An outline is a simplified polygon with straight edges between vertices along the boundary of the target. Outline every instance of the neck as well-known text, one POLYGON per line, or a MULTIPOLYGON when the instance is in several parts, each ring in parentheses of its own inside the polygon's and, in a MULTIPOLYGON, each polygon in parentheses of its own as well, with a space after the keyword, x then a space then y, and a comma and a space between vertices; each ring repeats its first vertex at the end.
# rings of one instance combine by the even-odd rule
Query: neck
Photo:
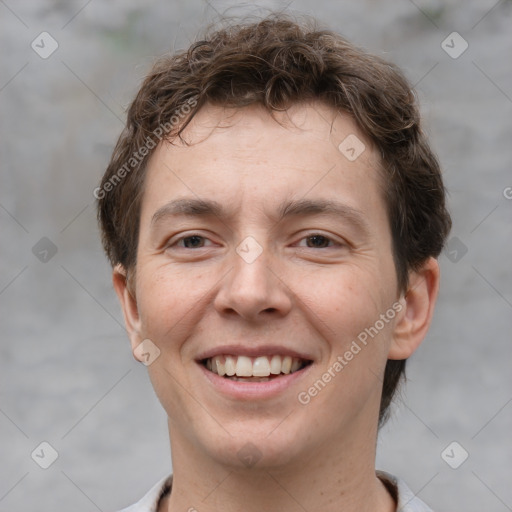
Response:
POLYGON ((391 512, 395 510, 396 504, 376 475, 374 466, 376 441, 376 431, 357 439, 350 435, 344 435, 344 439, 351 439, 350 443, 343 442, 333 443, 331 438, 329 445, 320 445, 314 452, 292 461, 284 466, 274 465, 261 466, 257 464, 251 468, 228 466, 198 452, 188 438, 179 438, 176 432, 172 432, 173 485, 171 494, 161 511, 175 512, 185 510, 207 512, 237 512, 241 510, 248 512, 258 512, 265 510, 324 512, 365 512, 391 512))

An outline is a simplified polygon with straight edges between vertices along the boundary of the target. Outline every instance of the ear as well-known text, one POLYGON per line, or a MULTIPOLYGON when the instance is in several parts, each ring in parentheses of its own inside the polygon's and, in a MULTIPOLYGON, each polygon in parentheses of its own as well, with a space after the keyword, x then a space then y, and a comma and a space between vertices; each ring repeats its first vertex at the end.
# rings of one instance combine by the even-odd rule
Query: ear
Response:
POLYGON ((130 284, 128 280, 126 271, 122 265, 118 265, 114 268, 112 278, 114 287, 122 308, 126 328, 130 341, 132 350, 135 358, 135 348, 141 343, 143 339, 141 332, 141 323, 136 300, 135 293, 131 290, 130 284))
POLYGON ((403 307, 397 319, 393 333, 393 339, 388 356, 389 359, 401 360, 406 359, 415 352, 425 337, 431 322, 439 288, 440 271, 437 259, 429 258, 418 271, 410 273, 408 290, 399 302, 403 307))

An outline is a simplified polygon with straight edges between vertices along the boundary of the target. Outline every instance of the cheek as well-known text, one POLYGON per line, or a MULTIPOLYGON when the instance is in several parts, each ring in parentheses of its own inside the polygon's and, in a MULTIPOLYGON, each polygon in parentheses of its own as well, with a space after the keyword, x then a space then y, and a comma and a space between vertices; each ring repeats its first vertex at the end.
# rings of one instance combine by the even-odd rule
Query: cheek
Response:
POLYGON ((207 294, 207 284, 202 277, 202 273, 196 275, 192 272, 188 271, 186 275, 164 267, 158 268, 148 267, 139 274, 138 287, 139 291, 137 299, 143 332, 148 338, 168 342, 178 338, 185 327, 196 321, 196 316, 201 304, 201 298, 207 294))
POLYGON ((322 395, 319 405, 325 402, 326 407, 330 400, 339 405, 334 407, 339 412, 346 408, 359 408, 362 395, 373 396, 373 401, 380 400, 380 385, 378 381, 382 379, 391 340, 394 318, 386 318, 387 322, 381 320, 381 315, 391 310, 394 299, 392 292, 393 286, 376 278, 380 275, 368 269, 347 266, 322 278, 316 273, 316 280, 312 277, 304 281, 303 287, 307 292, 307 302, 313 311, 317 330, 322 334, 325 350, 325 359, 321 362, 320 376, 333 383, 328 384, 330 391, 322 395))
POLYGON ((394 323, 394 318, 387 318, 387 322, 381 320, 381 315, 392 309, 393 297, 377 280, 367 279, 363 275, 353 272, 338 279, 320 280, 308 282, 309 293, 308 297, 316 318, 316 324, 324 337, 325 358, 320 365, 317 374, 306 385, 303 391, 309 396, 320 417, 328 416, 332 421, 333 432, 341 430, 347 418, 346 411, 351 411, 354 416, 364 409, 376 410, 380 401, 381 385, 394 323))
POLYGON ((342 341, 356 336, 365 328, 375 323, 391 304, 392 298, 386 286, 375 276, 375 272, 370 272, 366 269, 346 267, 323 273, 318 271, 308 276, 302 276, 300 287, 302 291, 300 298, 314 313, 320 322, 324 324, 330 338, 342 341))

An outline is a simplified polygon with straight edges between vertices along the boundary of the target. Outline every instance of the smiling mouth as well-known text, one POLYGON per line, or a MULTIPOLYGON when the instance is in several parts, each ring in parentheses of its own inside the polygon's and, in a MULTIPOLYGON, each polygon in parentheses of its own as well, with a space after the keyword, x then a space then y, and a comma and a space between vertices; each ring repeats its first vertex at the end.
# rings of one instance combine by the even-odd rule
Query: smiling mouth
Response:
POLYGON ((285 356, 277 355, 255 357, 228 355, 220 355, 201 360, 201 363, 211 372, 230 380, 248 382, 264 382, 290 374, 297 372, 310 365, 312 361, 289 356, 285 356))

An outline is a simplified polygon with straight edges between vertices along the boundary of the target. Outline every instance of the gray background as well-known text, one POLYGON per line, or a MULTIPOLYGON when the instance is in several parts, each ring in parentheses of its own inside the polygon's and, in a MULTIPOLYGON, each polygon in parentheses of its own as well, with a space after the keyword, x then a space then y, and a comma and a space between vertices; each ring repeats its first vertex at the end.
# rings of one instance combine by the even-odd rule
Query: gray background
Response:
MULTIPOLYGON (((133 361, 110 280, 110 270, 100 248, 92 194, 123 124, 124 111, 155 56, 188 45, 200 28, 236 3, 194 1, 28 1, 0 0, 0 218, 1 248, 0 289, 0 511, 112 511, 135 501, 171 469, 165 417, 150 386, 145 369, 133 361), (56 52, 44 60, 30 46, 44 30, 60 44, 56 52), (46 471, 35 463, 50 455, 31 458, 31 453, 44 440, 58 451, 58 459, 46 471), (52 257, 51 246, 40 238, 47 237, 58 251, 52 257)), ((438 511, 497 512, 512 510, 512 461, 511 272, 512 188, 511 164, 512 84, 512 2, 491 0, 414 0, 337 2, 296 0, 289 9, 314 15, 356 43, 399 64, 417 87, 431 141, 443 164, 454 223, 449 249, 440 258, 443 280, 434 324, 425 342, 409 363, 409 382, 379 440, 378 466, 406 479, 411 489, 438 511), (470 46, 455 60, 442 49, 441 42, 456 30, 470 46), (470 457, 457 469, 450 468, 440 454, 454 440, 461 445, 448 453, 453 465, 466 450, 470 457)), ((259 3, 266 8, 285 8, 289 1, 259 3)), ((238 6, 227 13, 261 12, 238 6)))

